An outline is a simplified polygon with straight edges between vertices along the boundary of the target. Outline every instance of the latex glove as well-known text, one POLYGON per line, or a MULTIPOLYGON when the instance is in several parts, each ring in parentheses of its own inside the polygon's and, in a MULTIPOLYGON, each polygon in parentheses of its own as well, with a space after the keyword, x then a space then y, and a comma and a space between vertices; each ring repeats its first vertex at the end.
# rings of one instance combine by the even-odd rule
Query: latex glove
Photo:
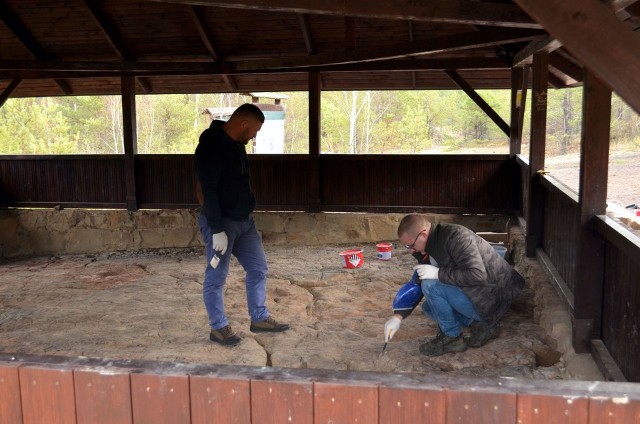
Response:
POLYGON ((391 340, 391 339, 399 329, 401 324, 401 319, 394 315, 386 322, 384 332, 385 339, 385 343, 391 340))
POLYGON ((226 252, 228 244, 228 239, 226 233, 223 231, 212 235, 213 250, 219 252, 222 256, 226 252))
POLYGON ((434 265, 425 264, 423 265, 416 265, 413 269, 417 272, 419 277, 421 280, 428 279, 438 279, 438 271, 439 271, 438 267, 432 266, 434 265))

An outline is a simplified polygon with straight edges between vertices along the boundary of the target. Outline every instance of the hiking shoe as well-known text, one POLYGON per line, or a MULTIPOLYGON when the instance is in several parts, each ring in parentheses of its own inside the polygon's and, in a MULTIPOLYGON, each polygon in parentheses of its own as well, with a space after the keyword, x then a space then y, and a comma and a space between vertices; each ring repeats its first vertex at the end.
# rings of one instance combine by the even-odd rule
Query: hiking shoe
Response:
POLYGON ((282 332, 290 329, 290 326, 287 324, 280 323, 271 317, 269 317, 263 321, 257 322, 252 321, 250 327, 250 331, 255 333, 262 332, 282 332))
POLYGON ((225 346, 236 346, 243 340, 232 330, 230 325, 226 326, 216 330, 211 330, 210 336, 210 340, 225 346))
POLYGON ((469 347, 477 348, 482 346, 486 344, 493 336, 495 332, 495 327, 490 327, 484 323, 479 321, 474 321, 470 326, 470 335, 466 342, 469 347))
POLYGON ((458 337, 449 337, 440 332, 435 338, 424 344, 420 345, 419 349, 421 354, 428 356, 439 356, 445 353, 463 352, 467 349, 467 345, 461 333, 458 337))

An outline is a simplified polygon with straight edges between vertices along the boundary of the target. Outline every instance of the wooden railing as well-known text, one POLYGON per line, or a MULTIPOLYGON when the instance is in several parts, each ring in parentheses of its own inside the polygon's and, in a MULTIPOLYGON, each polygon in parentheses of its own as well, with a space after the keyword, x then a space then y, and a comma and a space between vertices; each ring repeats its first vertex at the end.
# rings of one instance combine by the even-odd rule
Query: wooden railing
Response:
POLYGON ((527 424, 534 423, 615 424, 637 423, 640 412, 640 385, 627 383, 523 380, 494 378, 466 378, 425 375, 327 371, 329 370, 259 368, 217 365, 98 360, 83 358, 40 357, 0 354, 0 423, 23 424, 93 423, 106 424, 151 423, 157 424, 218 423, 360 423, 373 424, 382 423, 481 424, 510 423, 527 424))
MULTIPOLYGON (((322 211, 367 211, 374 212, 416 210, 450 213, 511 213, 518 200, 520 189, 517 169, 507 155, 322 155, 313 165, 308 155, 251 155, 252 184, 256 194, 259 210, 273 210, 310 211, 310 193, 318 193, 320 204, 315 206, 322 211), (312 169, 318 169, 318 175, 312 175, 312 169)), ((45 207, 85 207, 122 208, 127 205, 125 163, 123 155, 68 155, 64 156, 0 156, 0 206, 45 207)), ((139 208, 185 208, 197 206, 193 155, 135 155, 135 200, 139 208)))

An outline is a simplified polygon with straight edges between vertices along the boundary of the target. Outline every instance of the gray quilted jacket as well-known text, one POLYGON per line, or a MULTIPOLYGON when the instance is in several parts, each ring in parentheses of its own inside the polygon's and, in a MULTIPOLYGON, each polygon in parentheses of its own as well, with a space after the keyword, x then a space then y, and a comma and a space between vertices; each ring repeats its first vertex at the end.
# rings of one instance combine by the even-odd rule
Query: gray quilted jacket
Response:
MULTIPOLYGON (((509 308, 512 303, 519 295, 524 285, 524 279, 508 262, 497 253, 489 243, 469 229, 460 225, 450 224, 433 224, 428 237, 426 248, 427 253, 434 258, 438 265, 439 269, 438 279, 442 282, 460 287, 469 297, 477 312, 486 324, 494 326, 509 308)), ((416 255, 420 263, 429 263, 428 258, 424 259, 416 255)))

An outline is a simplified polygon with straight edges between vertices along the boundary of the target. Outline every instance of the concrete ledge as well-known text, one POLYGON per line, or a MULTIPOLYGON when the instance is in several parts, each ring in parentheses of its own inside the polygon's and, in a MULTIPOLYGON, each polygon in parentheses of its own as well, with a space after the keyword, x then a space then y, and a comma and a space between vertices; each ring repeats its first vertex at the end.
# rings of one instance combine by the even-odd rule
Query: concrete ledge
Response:
MULTIPOLYGON (((197 223, 199 209, 165 210, 143 210, 131 212, 125 210, 51 209, 2 209, 0 213, 0 258, 11 258, 31 256, 112 252, 165 248, 195 247, 203 245, 197 223)), ((336 213, 266 212, 258 212, 254 215, 265 244, 278 245, 313 245, 384 241, 395 241, 397 225, 405 214, 336 213)), ((432 221, 460 223, 476 231, 503 232, 509 217, 502 215, 456 215, 426 214, 432 221)))

